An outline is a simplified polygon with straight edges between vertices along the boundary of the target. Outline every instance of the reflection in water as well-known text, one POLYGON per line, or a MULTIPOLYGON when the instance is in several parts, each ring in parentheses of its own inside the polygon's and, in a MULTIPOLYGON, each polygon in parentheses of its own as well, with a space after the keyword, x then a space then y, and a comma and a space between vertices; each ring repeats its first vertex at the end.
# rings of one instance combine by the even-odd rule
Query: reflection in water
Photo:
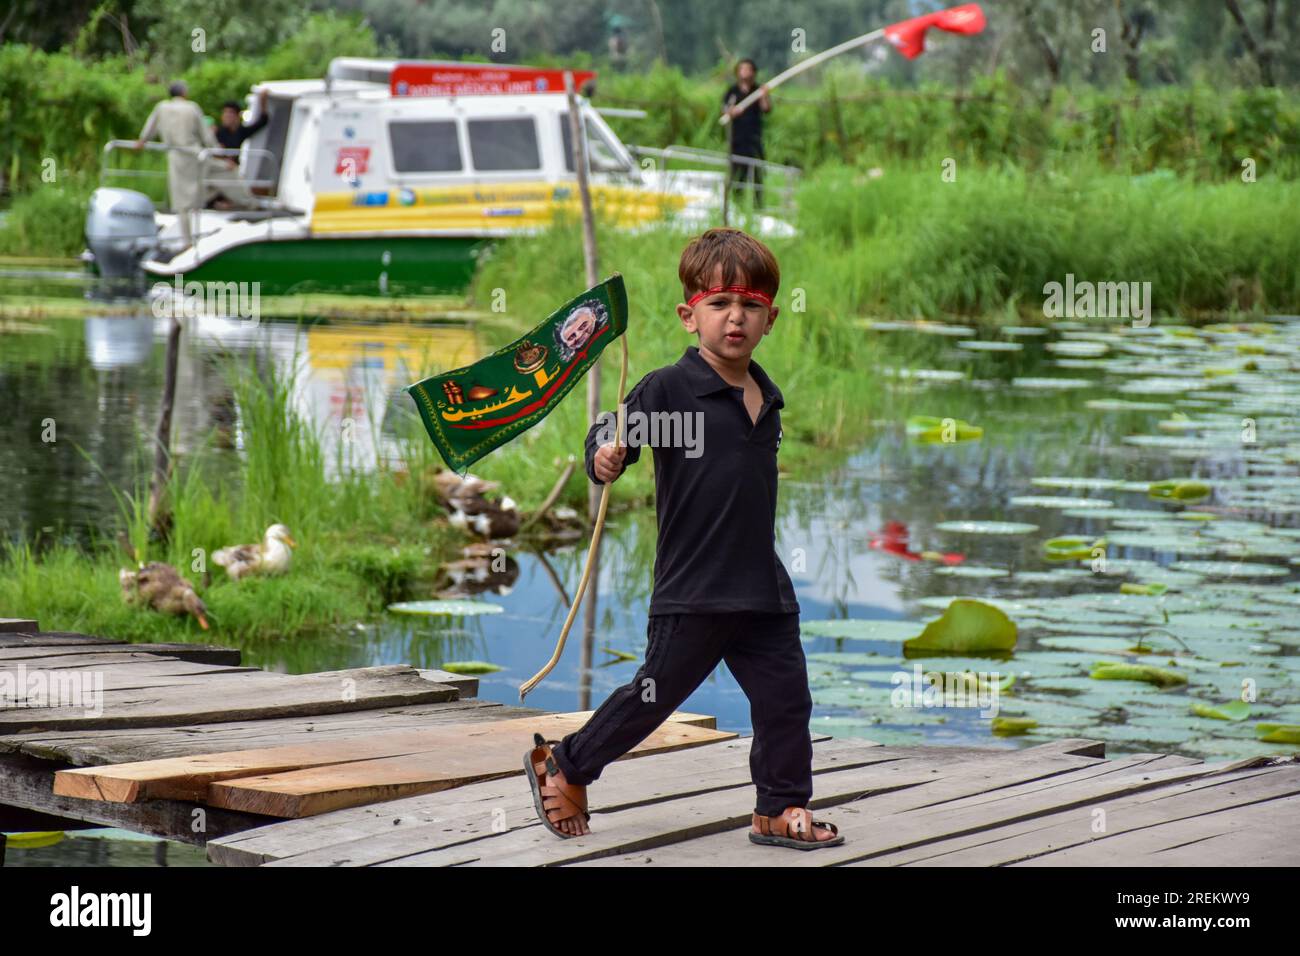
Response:
MULTIPOLYGON (((62 538, 86 544, 95 533, 111 533, 120 516, 110 487, 128 490, 147 473, 161 396, 168 321, 143 308, 132 315, 88 317, 82 320, 56 320, 0 334, 0 396, 7 414, 0 418, 0 480, 8 492, 0 501, 0 533, 9 539, 39 535, 46 542, 62 538)), ((293 406, 319 435, 330 475, 345 467, 368 472, 399 457, 395 437, 383 428, 392 405, 410 402, 400 389, 419 378, 471 361, 479 354, 479 333, 466 324, 308 323, 232 320, 202 316, 188 320, 178 359, 176 403, 173 414, 173 450, 181 456, 198 452, 208 440, 217 448, 216 472, 234 472, 228 451, 240 448, 240 417, 227 364, 253 365, 291 383, 293 406)))
POLYGON ((135 316, 93 316, 85 318, 85 338, 87 358, 92 368, 100 371, 143 364, 152 352, 154 319, 150 313, 143 313, 135 316))

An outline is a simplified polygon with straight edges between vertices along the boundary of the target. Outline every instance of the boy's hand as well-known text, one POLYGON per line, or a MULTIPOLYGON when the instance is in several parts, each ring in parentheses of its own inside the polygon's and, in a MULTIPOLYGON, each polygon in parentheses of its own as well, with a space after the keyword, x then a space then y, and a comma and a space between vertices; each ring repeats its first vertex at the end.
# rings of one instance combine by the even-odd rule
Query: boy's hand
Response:
POLYGON ((621 474, 622 464, 626 454, 627 445, 619 445, 616 450, 614 443, 608 443, 599 447, 593 457, 593 470, 597 478, 603 483, 609 483, 613 481, 621 474))

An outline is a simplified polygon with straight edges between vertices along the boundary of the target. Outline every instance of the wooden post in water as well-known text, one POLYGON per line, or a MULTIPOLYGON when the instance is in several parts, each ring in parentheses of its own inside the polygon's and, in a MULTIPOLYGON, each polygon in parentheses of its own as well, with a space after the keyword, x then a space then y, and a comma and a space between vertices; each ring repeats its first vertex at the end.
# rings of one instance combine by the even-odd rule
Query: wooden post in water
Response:
MULTIPOLYGON (((148 507, 148 520, 150 527, 160 534, 164 533, 170 524, 170 507, 165 500, 171 467, 170 440, 173 408, 175 396, 181 324, 172 314, 167 344, 163 395, 156 438, 155 460, 151 483, 148 507)), ((177 307, 173 299, 172 310, 177 307)))
MULTIPOLYGON (((566 70, 564 76, 568 105, 571 148, 581 204, 584 254, 587 288, 593 287, 599 282, 597 248, 587 166, 588 162, 585 135, 585 127, 578 104, 572 72, 566 70)), ((584 634, 580 665, 580 707, 587 709, 590 705, 590 679, 599 575, 594 573, 589 584, 591 593, 584 609, 584 634)), ((600 413, 600 366, 595 362, 588 372, 587 390, 588 424, 593 425, 600 413)), ((594 525, 599 515, 602 490, 588 481, 588 521, 594 525)), ((591 567, 598 570, 600 541, 596 539, 592 543, 591 567)), ((622 401, 622 396, 617 396, 617 401, 622 401)))
MULTIPOLYGON (((599 282, 597 249, 587 167, 587 152, 585 146, 585 125, 582 121, 575 91, 572 72, 565 70, 565 89, 568 97, 570 140, 581 205, 583 232, 583 240, 587 287, 593 287, 599 282)), ((588 373, 587 392, 588 420, 589 426, 594 423, 600 412, 600 368, 598 363, 592 365, 588 373)), ((589 489, 589 520, 594 521, 599 505, 599 493, 594 484, 589 489)))
MULTIPOLYGON (((727 123, 727 157, 726 174, 723 191, 721 211, 723 227, 727 227, 729 223, 729 203, 732 184, 732 177, 734 164, 731 158, 733 152, 734 138, 734 124, 727 123)), ((735 105, 734 97, 729 96, 726 105, 728 110, 735 105)))

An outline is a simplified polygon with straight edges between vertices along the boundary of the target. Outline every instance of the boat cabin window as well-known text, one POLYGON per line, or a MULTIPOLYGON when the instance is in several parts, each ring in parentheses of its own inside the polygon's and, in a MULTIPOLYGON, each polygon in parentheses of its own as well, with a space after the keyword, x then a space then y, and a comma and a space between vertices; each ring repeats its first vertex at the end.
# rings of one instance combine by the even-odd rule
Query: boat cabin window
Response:
POLYGON ((470 119, 467 123, 468 134, 473 166, 477 171, 498 171, 535 170, 541 168, 535 121, 531 117, 502 119, 470 119))
MULTIPOLYGON (((592 172, 625 172, 629 169, 626 164, 619 156, 603 132, 588 119, 584 118, 589 165, 592 172)), ((562 113, 558 118, 560 123, 566 171, 574 172, 569 116, 562 113)))
POLYGON ((391 121, 388 126, 389 137, 394 171, 400 173, 454 172, 463 169, 457 125, 454 120, 433 121, 391 121))

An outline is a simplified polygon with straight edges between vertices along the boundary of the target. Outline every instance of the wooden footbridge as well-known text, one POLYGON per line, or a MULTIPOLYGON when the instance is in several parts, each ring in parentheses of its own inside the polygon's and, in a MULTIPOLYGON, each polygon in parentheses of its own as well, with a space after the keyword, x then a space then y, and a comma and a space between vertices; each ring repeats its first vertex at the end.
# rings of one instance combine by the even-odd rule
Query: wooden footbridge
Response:
POLYGON ((690 866, 963 865, 1072 866, 1297 865, 1300 855, 1300 761, 1283 755, 1212 764, 1173 754, 1137 754, 1106 760, 1102 741, 1068 739, 1018 750, 890 746, 813 734, 816 816, 836 822, 846 843, 808 853, 750 844, 746 838, 754 796, 747 763, 751 738, 718 731, 711 717, 677 713, 629 755, 609 766, 590 791, 592 834, 562 841, 539 824, 522 767, 534 730, 554 739, 580 726, 589 713, 560 714, 478 700, 476 678, 400 665, 291 676, 242 666, 238 649, 185 644, 130 644, 87 635, 39 631, 33 621, 0 619, 0 830, 60 830, 109 825, 206 847, 209 860, 225 865, 311 866, 582 865, 690 866))

